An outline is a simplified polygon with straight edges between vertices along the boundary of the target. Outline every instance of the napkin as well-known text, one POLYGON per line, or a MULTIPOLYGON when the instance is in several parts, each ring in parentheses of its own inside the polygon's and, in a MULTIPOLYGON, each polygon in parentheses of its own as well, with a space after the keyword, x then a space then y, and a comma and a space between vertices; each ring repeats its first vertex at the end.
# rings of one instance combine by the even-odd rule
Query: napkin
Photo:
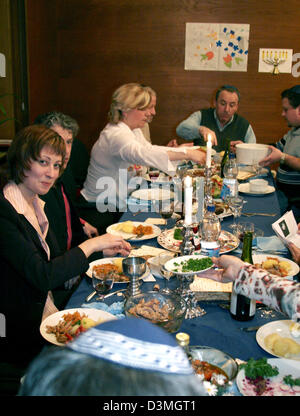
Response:
POLYGON ((84 303, 80 306, 83 308, 90 308, 99 309, 105 311, 114 315, 118 318, 122 318, 125 317, 124 313, 124 303, 126 302, 122 301, 124 302, 115 302, 109 306, 103 302, 84 303))
POLYGON ((257 251, 271 252, 279 252, 283 254, 284 254, 288 253, 288 249, 283 243, 278 236, 272 236, 270 237, 259 237, 255 238, 253 242, 253 246, 256 245, 257 251))
POLYGON ((155 225, 164 225, 166 224, 166 220, 162 218, 161 218, 150 217, 145 220, 145 223, 155 225))

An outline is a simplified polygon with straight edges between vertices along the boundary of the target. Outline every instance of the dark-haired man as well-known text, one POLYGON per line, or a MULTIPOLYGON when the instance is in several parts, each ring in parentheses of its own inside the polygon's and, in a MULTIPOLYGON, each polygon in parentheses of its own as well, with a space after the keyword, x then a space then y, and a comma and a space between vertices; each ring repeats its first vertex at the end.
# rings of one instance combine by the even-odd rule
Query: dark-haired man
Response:
POLYGON ((300 220, 300 85, 297 85, 285 90, 281 93, 282 103, 282 117, 286 119, 288 126, 292 128, 274 146, 270 146, 271 151, 269 155, 260 162, 260 166, 268 166, 280 162, 277 172, 276 180, 281 211, 282 213, 292 209, 298 223, 300 220))
POLYGON ((218 89, 215 98, 215 107, 200 110, 191 114, 188 118, 184 120, 177 126, 176 131, 177 135, 186 140, 193 140, 195 145, 205 145, 208 139, 208 134, 210 134, 214 149, 218 152, 225 150, 226 141, 227 137, 231 139, 231 145, 233 151, 236 144, 244 142, 249 143, 256 143, 256 137, 252 128, 248 121, 237 113, 240 99, 240 94, 237 88, 233 86, 225 85, 218 89))

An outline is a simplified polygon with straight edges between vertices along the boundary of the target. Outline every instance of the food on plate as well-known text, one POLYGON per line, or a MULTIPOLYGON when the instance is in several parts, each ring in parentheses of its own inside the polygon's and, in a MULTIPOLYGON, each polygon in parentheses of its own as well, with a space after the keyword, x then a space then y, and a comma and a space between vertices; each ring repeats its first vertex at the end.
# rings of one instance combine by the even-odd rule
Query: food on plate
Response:
POLYGON ((123 258, 121 257, 119 258, 117 258, 113 260, 113 264, 117 267, 118 273, 123 273, 123 264, 122 266, 123 258))
POLYGON ((115 282, 128 282, 129 278, 123 274, 122 263, 123 258, 119 258, 121 259, 116 259, 115 258, 114 263, 102 263, 94 265, 92 269, 93 273, 96 273, 96 276, 100 279, 102 279, 108 275, 108 274, 114 278, 115 282))
POLYGON ((174 260, 173 266, 176 266, 171 270, 174 272, 183 272, 181 273, 190 272, 198 272, 205 269, 210 268, 213 264, 212 259, 209 257, 203 257, 201 258, 192 258, 178 262, 174 260))
POLYGON ((166 303, 161 306, 159 299, 152 299, 146 302, 145 299, 141 299, 137 304, 129 309, 127 312, 136 317, 140 317, 145 318, 149 320, 154 323, 164 321, 169 319, 169 307, 166 303))
POLYGON ((120 231, 129 234, 134 234, 138 236, 149 235, 153 233, 153 229, 150 225, 145 226, 141 224, 137 226, 135 226, 133 222, 129 220, 129 221, 122 222, 116 225, 114 228, 115 231, 120 231))
POLYGON ((204 378, 204 380, 205 380, 217 385, 222 385, 228 382, 230 380, 225 372, 225 371, 220 368, 205 361, 202 361, 198 359, 194 359, 191 363, 194 370, 196 374, 204 378))
POLYGON ((262 268, 266 270, 270 273, 277 276, 284 277, 288 276, 292 269, 291 264, 287 261, 282 261, 275 257, 267 257, 263 262, 259 263, 255 263, 255 267, 260 268, 262 268))
POLYGON ((130 234, 132 234, 134 229, 134 225, 132 221, 124 221, 126 222, 122 222, 116 225, 115 228, 116 231, 121 231, 130 234))
POLYGON ((300 324, 296 322, 292 322, 289 326, 289 330, 292 336, 292 337, 296 338, 300 337, 300 324))
POLYGON ((223 184, 223 179, 218 175, 216 174, 211 177, 211 186, 212 194, 213 198, 220 198, 222 186, 223 184))
POLYGON ((141 224, 135 227, 134 226, 133 233, 136 234, 138 236, 151 235, 153 233, 153 229, 151 225, 144 226, 141 224))
POLYGON ((46 328, 46 332, 49 334, 54 334, 58 342, 62 343, 66 343, 71 341, 81 333, 94 326, 100 323, 102 321, 95 321, 84 314, 81 314, 77 311, 73 313, 68 313, 62 316, 62 318, 57 325, 53 326, 47 325, 46 328))
POLYGON ((265 337, 264 342, 267 348, 271 350, 274 354, 281 357, 290 358, 300 353, 300 346, 297 342, 290 338, 281 336, 277 333, 271 333, 265 337))
POLYGON ((173 236, 175 240, 183 240, 183 233, 182 235, 183 230, 180 228, 175 228, 174 230, 174 234, 173 236))
POLYGON ((289 374, 280 374, 277 365, 272 366, 269 362, 268 364, 266 357, 256 360, 252 358, 246 363, 240 365, 240 369, 244 369, 245 376, 242 380, 242 390, 249 396, 277 396, 286 395, 291 396, 300 394, 300 378, 296 378, 289 374))

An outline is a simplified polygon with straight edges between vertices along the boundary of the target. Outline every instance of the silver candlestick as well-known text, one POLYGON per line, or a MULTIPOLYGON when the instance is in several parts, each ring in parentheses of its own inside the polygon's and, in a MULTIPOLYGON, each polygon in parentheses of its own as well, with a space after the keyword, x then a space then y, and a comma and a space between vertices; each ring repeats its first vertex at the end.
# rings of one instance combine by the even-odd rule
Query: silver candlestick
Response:
POLYGON ((194 253, 195 249, 195 248, 192 242, 193 232, 191 226, 186 224, 183 221, 183 239, 181 243, 180 248, 181 255, 190 255, 194 253))

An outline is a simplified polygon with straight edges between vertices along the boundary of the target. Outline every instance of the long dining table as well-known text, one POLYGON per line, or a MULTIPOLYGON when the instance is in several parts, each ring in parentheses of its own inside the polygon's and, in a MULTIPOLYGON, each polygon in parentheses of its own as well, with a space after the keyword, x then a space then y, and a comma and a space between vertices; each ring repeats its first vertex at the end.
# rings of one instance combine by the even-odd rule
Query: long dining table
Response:
MULTIPOLYGON (((256 331, 245 332, 242 328, 249 327, 258 327, 272 321, 287 319, 284 315, 269 308, 262 304, 258 304, 255 316, 251 321, 245 322, 236 321, 231 317, 228 308, 230 302, 217 299, 213 300, 201 300, 200 305, 205 309, 206 314, 202 316, 184 320, 179 331, 190 334, 190 345, 204 345, 214 347, 226 352, 235 358, 246 360, 252 357, 256 359, 263 357, 272 357, 269 353, 262 349, 256 341, 256 331)), ((280 217, 280 210, 276 194, 275 192, 262 196, 243 195, 245 202, 239 222, 253 222, 257 228, 263 231, 264 236, 273 236, 274 232, 271 225, 280 217), (274 213, 276 216, 263 216, 257 215, 250 218, 242 213, 274 213)), ((93 290, 91 277, 85 276, 69 301, 66 308, 74 308, 86 303, 86 298, 93 290)), ((167 286, 172 289, 178 286, 178 280, 174 276, 168 283, 163 279, 156 278, 156 282, 141 282, 141 291, 153 290, 154 284, 158 284, 162 287, 167 286)), ((140 212, 135 216, 129 211, 124 213, 120 221, 130 220, 143 222, 150 217, 160 217, 156 212, 140 212)), ((154 239, 133 242, 136 247, 146 244, 156 247, 160 247, 155 237, 154 239)), ((222 230, 230 230, 229 225, 233 222, 232 215, 223 219, 221 223, 222 230)), ((104 301, 108 306, 123 299, 115 294, 104 301)), ((267 178, 270 184, 274 185, 272 176, 270 173, 267 178)), ((122 285, 116 283, 111 291, 119 289, 122 285)), ((233 252, 229 254, 240 255, 240 249, 237 253, 233 252)))

